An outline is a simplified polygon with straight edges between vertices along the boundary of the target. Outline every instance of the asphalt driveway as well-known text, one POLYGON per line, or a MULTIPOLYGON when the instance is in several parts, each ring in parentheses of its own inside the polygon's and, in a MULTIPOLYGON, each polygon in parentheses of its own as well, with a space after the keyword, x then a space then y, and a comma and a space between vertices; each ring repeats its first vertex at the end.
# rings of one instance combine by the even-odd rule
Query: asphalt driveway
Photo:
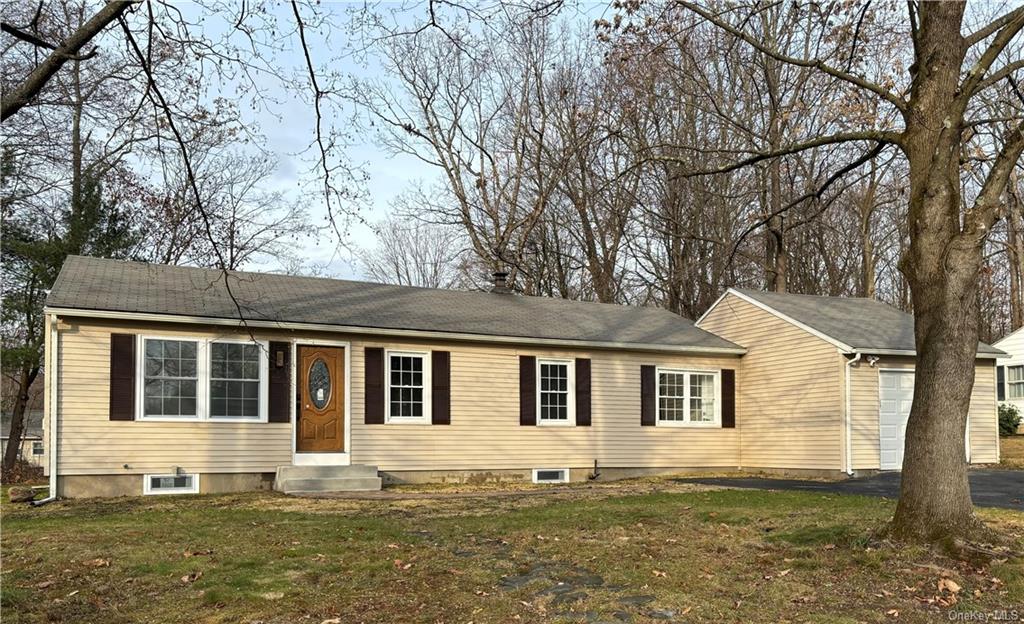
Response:
MULTIPOLYGON (((826 493, 855 494, 896 499, 899 493, 900 472, 885 472, 872 476, 836 481, 817 481, 747 477, 727 478, 681 478, 676 481, 729 487, 774 490, 818 491, 826 493)), ((984 507, 994 507, 1024 511, 1024 471, 1008 470, 970 470, 969 477, 974 505, 984 507)))

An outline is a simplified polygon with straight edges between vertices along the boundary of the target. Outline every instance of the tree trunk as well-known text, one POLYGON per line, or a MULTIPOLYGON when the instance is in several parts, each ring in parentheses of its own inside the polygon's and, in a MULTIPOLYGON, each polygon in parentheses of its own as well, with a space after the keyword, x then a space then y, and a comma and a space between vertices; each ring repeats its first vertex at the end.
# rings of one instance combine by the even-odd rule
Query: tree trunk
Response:
POLYGON ((16 397, 12 412, 9 436, 3 458, 2 466, 4 475, 8 475, 13 468, 18 457, 24 436, 24 419, 29 399, 29 391, 41 368, 37 367, 23 367, 20 372, 16 397))
POLYGON ((1008 193, 1009 207, 1007 220, 1008 228, 1007 260, 1010 284, 1010 324, 1009 331, 1015 331, 1024 326, 1024 208, 1016 191, 1014 180, 1008 193))
POLYGON ((984 525, 975 517, 970 495, 964 444, 969 404, 974 382, 974 368, 979 335, 978 274, 982 264, 983 238, 962 236, 960 226, 961 202, 959 176, 960 127, 964 112, 954 110, 964 52, 960 30, 964 6, 959 3, 922 3, 918 62, 904 137, 910 172, 910 197, 909 201, 910 245, 899 265, 910 286, 915 318, 916 363, 914 401, 907 425, 900 498, 890 527, 895 538, 933 542, 953 538, 970 538, 980 535, 984 525))

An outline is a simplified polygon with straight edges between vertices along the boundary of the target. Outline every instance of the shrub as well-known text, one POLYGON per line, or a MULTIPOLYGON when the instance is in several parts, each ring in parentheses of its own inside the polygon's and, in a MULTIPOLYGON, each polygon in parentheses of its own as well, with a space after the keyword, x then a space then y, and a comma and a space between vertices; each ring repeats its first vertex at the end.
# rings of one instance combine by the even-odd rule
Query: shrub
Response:
POLYGON ((1015 406, 1010 404, 1000 404, 998 409, 999 419, 999 434, 1005 436, 1016 434, 1022 419, 1019 409, 1015 406))
POLYGON ((42 467, 30 463, 22 458, 18 458, 12 470, 0 475, 1 479, 4 484, 10 484, 29 483, 41 481, 44 477, 44 472, 42 467))

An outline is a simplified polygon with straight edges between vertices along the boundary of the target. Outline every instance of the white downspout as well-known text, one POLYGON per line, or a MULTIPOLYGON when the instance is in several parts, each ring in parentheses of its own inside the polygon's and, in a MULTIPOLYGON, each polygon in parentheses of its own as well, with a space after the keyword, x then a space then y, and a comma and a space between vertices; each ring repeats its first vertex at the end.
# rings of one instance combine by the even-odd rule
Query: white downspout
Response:
POLYGON ((845 412, 844 416, 845 424, 845 472, 849 475, 853 476, 852 455, 852 422, 851 411, 852 407, 851 392, 851 373, 853 365, 857 364, 862 359, 862 354, 858 352, 854 357, 846 363, 845 376, 845 412))
POLYGON ((46 498, 32 502, 32 506, 39 506, 57 500, 57 458, 58 394, 57 389, 58 385, 59 335, 58 329, 59 317, 55 315, 49 315, 49 339, 47 343, 48 358, 47 367, 44 373, 49 383, 48 402, 48 434, 47 438, 49 471, 49 493, 46 498))

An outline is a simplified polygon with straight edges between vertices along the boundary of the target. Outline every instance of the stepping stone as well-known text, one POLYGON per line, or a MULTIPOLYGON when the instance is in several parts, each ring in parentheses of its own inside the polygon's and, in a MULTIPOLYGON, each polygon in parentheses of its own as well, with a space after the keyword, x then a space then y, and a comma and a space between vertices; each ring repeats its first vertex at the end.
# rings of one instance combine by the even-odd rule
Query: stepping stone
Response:
POLYGON ((632 614, 625 611, 615 611, 611 614, 618 622, 628 623, 632 621, 632 614))
POLYGON ((552 607, 553 606, 563 605, 587 599, 590 596, 586 593, 581 591, 577 591, 573 592, 567 592, 558 594, 551 602, 552 607))
POLYGON ((676 611, 661 609, 647 611, 644 615, 652 619, 665 620, 669 620, 676 616, 676 611))

